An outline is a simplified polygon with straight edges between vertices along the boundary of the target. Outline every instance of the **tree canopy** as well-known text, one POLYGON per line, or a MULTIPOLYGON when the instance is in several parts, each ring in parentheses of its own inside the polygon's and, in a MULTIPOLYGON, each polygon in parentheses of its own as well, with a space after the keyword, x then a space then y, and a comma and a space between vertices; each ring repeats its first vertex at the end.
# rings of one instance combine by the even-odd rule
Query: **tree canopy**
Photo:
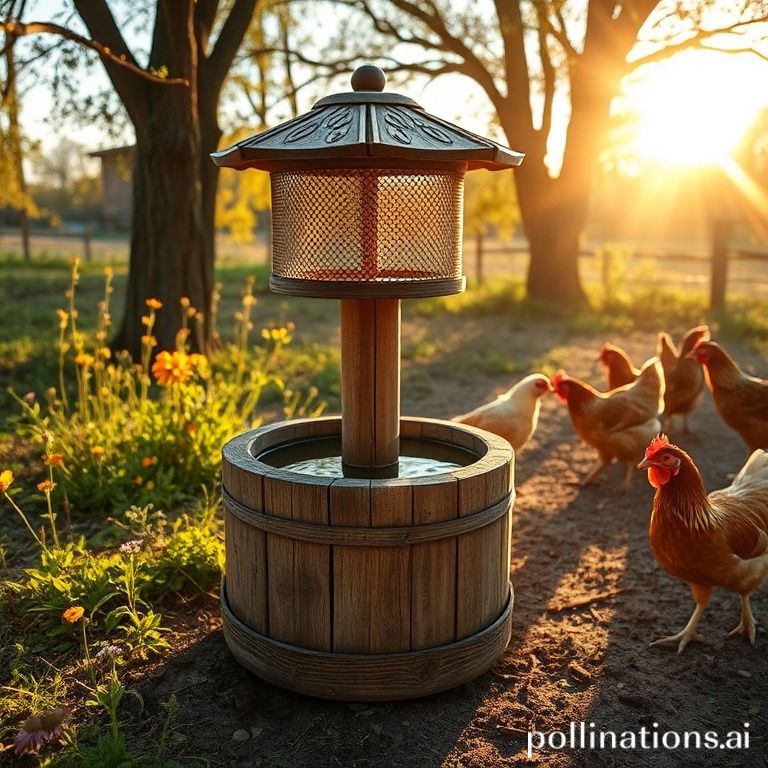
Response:
MULTIPOLYGON (((585 223, 591 186, 609 123, 611 104, 625 75, 636 68, 694 46, 722 46, 731 51, 758 50, 746 31, 768 17, 764 4, 758 0, 743 0, 736 4, 667 0, 632 0, 615 4, 596 0, 550 0, 461 2, 396 0, 334 0, 353 14, 332 45, 340 51, 335 62, 353 60, 367 52, 391 71, 438 77, 456 73, 470 79, 483 91, 510 146, 527 153, 526 161, 515 173, 520 210, 531 253, 527 284, 529 295, 571 304, 585 301, 578 273, 579 239, 585 223), (367 22, 367 37, 358 31, 367 22)), ((320 59, 298 54, 305 62, 326 66, 330 47, 320 59)))

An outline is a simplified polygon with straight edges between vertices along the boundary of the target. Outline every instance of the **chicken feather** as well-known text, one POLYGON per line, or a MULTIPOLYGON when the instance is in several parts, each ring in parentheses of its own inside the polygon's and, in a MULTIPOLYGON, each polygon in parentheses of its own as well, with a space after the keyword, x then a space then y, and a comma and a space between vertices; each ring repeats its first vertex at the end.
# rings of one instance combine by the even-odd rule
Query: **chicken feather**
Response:
POLYGON ((549 378, 541 374, 531 374, 523 379, 494 401, 482 405, 470 412, 460 416, 454 417, 454 421, 485 429, 508 440, 516 452, 521 450, 536 430, 540 408, 540 396, 553 391, 549 378))
POLYGON ((594 480, 601 471, 615 460, 623 461, 628 467, 621 490, 626 491, 631 481, 633 465, 650 439, 661 427, 658 417, 663 407, 664 381, 661 365, 657 359, 653 358, 645 363, 636 381, 605 393, 599 392, 585 382, 558 372, 553 381, 556 394, 567 404, 570 417, 578 435, 598 451, 598 462, 582 483, 586 484, 594 480))
POLYGON ((742 371, 724 349, 718 344, 712 341, 699 341, 690 353, 705 368, 707 384, 711 391, 716 408, 725 423, 740 434, 750 453, 757 449, 768 448, 768 380, 749 375, 742 371))
POLYGON ((704 377, 702 366, 688 355, 698 341, 709 339, 709 329, 705 324, 690 329, 685 335, 679 350, 666 332, 659 333, 658 338, 657 353, 663 366, 666 383, 664 418, 666 429, 670 429, 673 417, 680 415, 683 420, 683 432, 689 433, 689 415, 699 404, 704 387, 704 377))
POLYGON ((680 654, 691 640, 702 640, 697 631, 698 623, 715 587, 721 587, 740 594, 742 606, 741 622, 730 634, 745 634, 754 645, 755 625, 748 598, 768 577, 768 452, 760 450, 754 452, 729 486, 707 495, 700 473, 690 456, 662 435, 652 441, 639 468, 648 470, 649 480, 656 489, 649 528, 649 539, 657 561, 669 574, 689 583, 697 605, 686 627, 676 635, 661 638, 652 644, 676 644, 680 654))

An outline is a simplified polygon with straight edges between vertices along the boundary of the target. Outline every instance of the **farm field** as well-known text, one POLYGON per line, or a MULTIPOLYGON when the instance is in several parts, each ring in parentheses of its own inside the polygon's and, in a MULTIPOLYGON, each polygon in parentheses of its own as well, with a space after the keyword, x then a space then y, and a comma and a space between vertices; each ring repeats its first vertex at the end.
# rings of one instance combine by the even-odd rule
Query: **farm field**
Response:
MULTIPOLYGON (((627 495, 617 493, 623 470, 614 466, 595 485, 583 488, 577 483, 593 464, 593 450, 578 441, 563 405, 553 396, 544 398, 538 431, 517 459, 511 578, 516 592, 512 640, 504 656, 488 673, 460 688, 419 701, 381 704, 330 703, 282 691, 243 671, 229 653, 223 639, 215 588, 163 608, 170 649, 148 660, 132 662, 123 674, 126 685, 142 694, 143 707, 127 699, 121 714, 130 745, 150 744, 172 694, 176 701, 174 757, 180 765, 277 768, 408 768, 412 766, 480 768, 533 765, 573 768, 580 766, 764 766, 768 720, 764 693, 768 684, 768 591, 757 592, 752 602, 759 629, 755 649, 742 639, 722 639, 738 617, 738 597, 717 590, 700 626, 707 641, 690 645, 680 657, 668 649, 647 647, 654 638, 677 631, 687 620, 693 605, 688 588, 660 570, 646 540, 653 491, 640 471, 627 495), (722 736, 749 727, 750 749, 733 751, 541 749, 528 758, 528 731, 568 731, 571 722, 606 731, 716 731, 722 736)), ((561 368, 600 387, 603 375, 595 361, 604 340, 623 345, 637 364, 654 353, 657 329, 680 333, 697 322, 710 319, 713 331, 745 369, 764 376, 768 370, 764 304, 734 300, 731 315, 709 319, 699 303, 680 301, 680 294, 661 296, 642 310, 631 304, 610 314, 585 313, 570 317, 550 308, 520 304, 515 283, 494 283, 482 291, 430 302, 404 302, 402 414, 447 418, 490 399, 531 370, 551 374, 561 368)), ((710 490, 727 485, 746 457, 741 440, 719 420, 708 393, 691 420, 693 436, 670 435, 692 454, 710 490)), ((294 322, 297 348, 330 353, 338 344, 337 304, 331 300, 287 300, 266 293, 259 272, 255 324, 294 322)), ((55 343, 55 307, 66 284, 66 268, 57 267, 34 278, 14 278, 6 268, 1 291, 6 314, 36 306, 30 321, 37 343, 55 343)), ((6 575, 15 575, 31 556, 15 517, 5 508, 1 523, 6 549, 6 575)), ((25 470, 25 448, 12 437, 7 424, 13 405, 5 398, 0 462, 34 478, 35 464, 25 470)), ((0 370, 3 385, 32 382, 49 374, 20 352, 18 360, 5 359, 0 370)), ((243 267, 223 271, 222 319, 236 307, 243 267)), ((319 385, 331 413, 339 411, 333 375, 325 371, 319 385)), ((15 759, 2 753, 1 764, 37 765, 34 758, 15 759)), ((266 419, 280 418, 278 405, 265 403, 266 419)), ((7 626, 0 634, 0 647, 11 649, 7 626)), ((83 303, 97 292, 84 280, 83 303)))

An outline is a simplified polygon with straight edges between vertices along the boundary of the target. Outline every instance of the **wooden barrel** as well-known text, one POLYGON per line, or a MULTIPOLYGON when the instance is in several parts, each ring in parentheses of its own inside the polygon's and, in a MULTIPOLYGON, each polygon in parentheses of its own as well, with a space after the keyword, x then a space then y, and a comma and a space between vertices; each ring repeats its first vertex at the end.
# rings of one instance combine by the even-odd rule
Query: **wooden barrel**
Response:
POLYGON ((418 698, 461 684, 486 671, 504 651, 510 638, 513 594, 509 579, 511 516, 513 500, 513 451, 505 440, 473 427, 429 419, 401 419, 401 436, 461 448, 477 460, 445 473, 415 478, 365 479, 321 477, 276 468, 260 458, 275 447, 342 435, 340 418, 327 418, 278 423, 234 438, 224 448, 223 482, 227 562, 221 597, 226 641, 239 662, 267 681, 298 692, 329 699, 370 701, 418 698))

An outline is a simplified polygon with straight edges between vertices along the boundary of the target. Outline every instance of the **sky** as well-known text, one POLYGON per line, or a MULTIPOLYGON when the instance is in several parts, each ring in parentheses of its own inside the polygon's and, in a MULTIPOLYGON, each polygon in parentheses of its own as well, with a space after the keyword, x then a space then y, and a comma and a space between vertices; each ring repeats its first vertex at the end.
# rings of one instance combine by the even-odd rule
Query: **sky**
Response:
MULTIPOLYGON (((714 52, 688 52, 669 61, 645 67, 624 84, 622 102, 641 114, 635 129, 634 142, 640 157, 673 164, 702 162, 731 148, 760 107, 768 104, 768 62, 748 54, 730 55, 714 52)), ((490 123, 492 113, 485 96, 478 86, 459 75, 450 75, 428 82, 413 83, 397 89, 418 101, 428 112, 506 143, 506 139, 490 123)), ((69 135, 90 150, 123 143, 110 138, 97 124, 79 127, 69 125, 53 126, 45 121, 51 110, 51 98, 45 86, 32 84, 24 95, 21 119, 28 134, 48 145, 59 135, 69 135)), ((552 170, 558 168, 567 122, 567 112, 561 109, 556 112, 555 124, 549 145, 552 170)), ((33 0, 27 19, 49 19, 69 5, 62 0, 33 0)), ((97 65, 80 85, 83 94, 93 93, 108 83, 102 67, 97 65)), ((301 110, 309 109, 318 94, 304 94, 301 98, 301 110)), ((524 147, 512 147, 524 151, 524 147)))

